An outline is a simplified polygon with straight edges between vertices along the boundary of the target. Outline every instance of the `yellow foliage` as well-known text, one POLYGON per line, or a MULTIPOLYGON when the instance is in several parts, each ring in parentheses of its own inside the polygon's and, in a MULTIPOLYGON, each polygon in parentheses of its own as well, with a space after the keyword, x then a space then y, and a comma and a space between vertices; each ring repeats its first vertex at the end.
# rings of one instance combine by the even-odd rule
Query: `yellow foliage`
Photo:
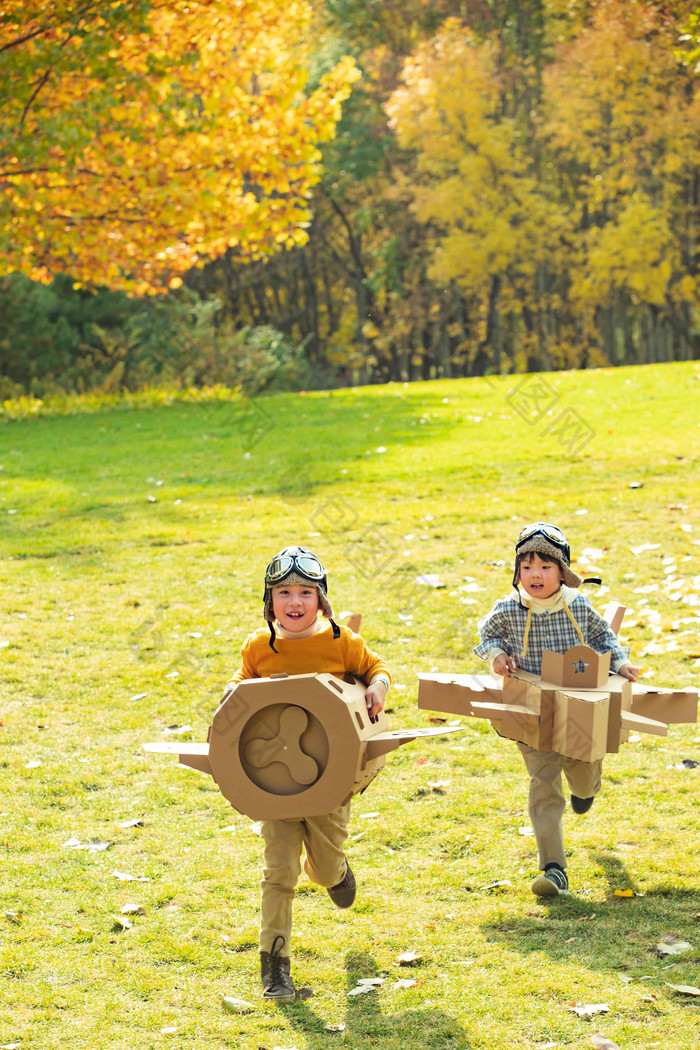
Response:
POLYGON ((417 177, 412 188, 412 206, 419 220, 437 231, 429 275, 438 283, 455 280, 473 295, 484 295, 494 275, 507 272, 516 262, 521 270, 532 270, 538 260, 550 255, 552 242, 565 222, 563 214, 544 197, 535 178, 529 172, 530 160, 513 119, 503 113, 504 86, 497 39, 478 43, 461 23, 451 19, 433 39, 417 48, 404 65, 401 85, 386 104, 390 122, 402 146, 416 152, 417 177))
MULTIPOLYGON (((77 107, 88 116, 91 94, 106 91, 105 83, 56 72, 52 92, 39 95, 20 122, 20 100, 0 116, 4 196, 0 217, 0 254, 4 269, 17 269, 38 280, 66 268, 80 280, 137 290, 166 290, 172 277, 233 244, 248 258, 305 240, 311 190, 321 174, 319 144, 333 136, 342 105, 359 73, 350 57, 343 58, 312 93, 305 90, 311 5, 303 0, 165 0, 151 9, 147 30, 125 33, 114 52, 124 78, 107 84, 113 101, 80 150, 79 158, 65 156, 60 149, 46 154, 49 163, 20 163, 16 156, 43 157, 41 134, 77 107)), ((58 10, 46 0, 7 0, 2 38, 20 38, 40 26, 44 12, 58 10)), ((45 42, 40 33, 9 53, 30 62, 45 42)), ((65 46, 80 48, 80 39, 73 36, 65 46)))

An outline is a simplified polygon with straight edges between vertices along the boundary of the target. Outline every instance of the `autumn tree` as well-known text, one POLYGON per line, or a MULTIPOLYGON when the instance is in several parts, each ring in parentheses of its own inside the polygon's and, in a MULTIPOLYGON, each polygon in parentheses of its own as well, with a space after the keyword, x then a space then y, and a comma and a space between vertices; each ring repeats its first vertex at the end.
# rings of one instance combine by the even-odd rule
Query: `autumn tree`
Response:
POLYGON ((692 311, 699 303, 697 230, 698 218, 698 171, 700 167, 700 101, 691 72, 683 63, 678 48, 682 24, 660 5, 634 0, 600 0, 588 25, 560 52, 545 73, 544 134, 558 170, 558 196, 573 224, 568 266, 570 276, 569 301, 578 321, 577 342, 582 345, 604 344, 609 360, 629 360, 634 345, 645 347, 637 359, 669 357, 693 352, 692 311))
POLYGON ((417 48, 404 65, 401 84, 386 107, 400 143, 416 152, 416 173, 410 180, 411 206, 423 224, 433 249, 428 274, 440 288, 457 282, 468 302, 469 322, 463 334, 470 356, 484 355, 486 346, 497 370, 506 335, 505 327, 519 326, 521 349, 529 352, 528 339, 541 343, 546 336, 542 326, 531 319, 545 307, 546 285, 536 308, 531 293, 537 277, 550 268, 566 222, 560 210, 553 208, 538 180, 532 142, 524 134, 524 124, 517 119, 518 101, 504 71, 501 40, 495 36, 479 42, 460 21, 449 21, 433 39, 417 48))
POLYGON ((187 269, 232 248, 244 259, 304 241, 310 198, 320 171, 319 144, 333 135, 342 104, 358 74, 350 58, 341 58, 313 90, 307 90, 311 9, 304 0, 133 0, 115 5, 109 0, 5 0, 0 21, 0 253, 4 270, 17 270, 39 280, 67 270, 78 279, 143 293, 175 285, 187 269))

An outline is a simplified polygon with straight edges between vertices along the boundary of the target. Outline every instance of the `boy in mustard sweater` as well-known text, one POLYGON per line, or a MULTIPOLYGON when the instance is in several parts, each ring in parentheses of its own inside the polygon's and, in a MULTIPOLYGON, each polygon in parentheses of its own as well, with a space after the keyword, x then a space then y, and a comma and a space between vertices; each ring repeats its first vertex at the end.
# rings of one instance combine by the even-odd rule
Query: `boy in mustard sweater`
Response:
MULTIPOLYGON (((336 625, 327 595, 327 576, 318 558, 304 547, 285 547, 271 560, 265 572, 264 617, 268 624, 249 635, 241 648, 241 665, 227 684, 226 690, 244 680, 280 674, 330 673, 341 677, 353 673, 368 683, 364 697, 371 717, 382 711, 391 680, 386 664, 366 646, 362 638, 346 627, 336 625), (319 610, 328 622, 318 622, 319 610)), ((304 869, 311 880, 325 888, 336 907, 348 908, 355 899, 355 878, 342 848, 349 832, 350 801, 326 816, 262 821, 261 833, 265 844, 265 864, 262 882, 260 944, 262 995, 269 999, 288 999, 295 996, 289 952, 292 921, 292 902, 300 871, 302 846, 306 853, 304 869)))

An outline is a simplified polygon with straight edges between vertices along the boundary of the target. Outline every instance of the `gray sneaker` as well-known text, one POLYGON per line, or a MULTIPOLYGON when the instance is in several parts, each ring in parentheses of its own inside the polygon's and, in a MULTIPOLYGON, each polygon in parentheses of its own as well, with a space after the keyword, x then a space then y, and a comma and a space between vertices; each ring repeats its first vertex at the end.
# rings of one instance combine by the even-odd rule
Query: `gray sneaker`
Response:
POLYGON ((549 868, 537 876, 531 885, 531 889, 534 894, 541 897, 552 897, 562 895, 567 895, 569 891, 568 877, 565 871, 559 867, 555 866, 549 868))

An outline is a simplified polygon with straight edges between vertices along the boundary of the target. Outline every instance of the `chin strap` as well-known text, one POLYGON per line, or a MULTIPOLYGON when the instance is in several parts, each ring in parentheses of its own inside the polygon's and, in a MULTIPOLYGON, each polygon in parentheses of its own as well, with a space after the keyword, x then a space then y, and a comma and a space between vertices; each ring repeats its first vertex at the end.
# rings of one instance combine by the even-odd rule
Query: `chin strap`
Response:
POLYGON ((332 626, 333 636, 334 640, 337 640, 341 636, 340 628, 332 618, 329 618, 329 621, 332 626))
POLYGON ((276 649, 274 643, 276 636, 276 634, 273 623, 272 621, 267 621, 270 632, 269 646, 275 653, 279 653, 276 649))

